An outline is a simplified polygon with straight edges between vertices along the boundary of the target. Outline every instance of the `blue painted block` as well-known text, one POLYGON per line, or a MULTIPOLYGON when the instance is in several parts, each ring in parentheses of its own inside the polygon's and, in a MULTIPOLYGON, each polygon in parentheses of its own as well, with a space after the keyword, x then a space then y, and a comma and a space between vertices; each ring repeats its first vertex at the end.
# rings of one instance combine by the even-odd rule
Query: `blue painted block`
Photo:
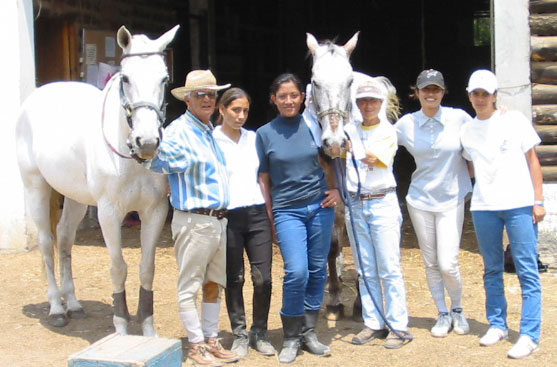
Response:
POLYGON ((75 353, 68 358, 68 367, 181 367, 182 363, 182 352, 180 340, 130 335, 123 336, 116 334, 111 334, 79 352, 75 353))

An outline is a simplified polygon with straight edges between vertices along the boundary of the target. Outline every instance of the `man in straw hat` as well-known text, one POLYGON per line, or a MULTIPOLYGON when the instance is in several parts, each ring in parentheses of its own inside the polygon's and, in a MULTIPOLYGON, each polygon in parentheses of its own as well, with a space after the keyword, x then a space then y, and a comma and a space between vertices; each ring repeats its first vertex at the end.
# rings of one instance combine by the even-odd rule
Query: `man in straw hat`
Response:
POLYGON ((175 253, 179 269, 178 290, 178 302, 180 315, 190 344, 189 359, 200 365, 218 366, 223 362, 231 362, 238 359, 236 354, 223 348, 217 338, 221 293, 226 284, 226 230, 227 222, 225 210, 229 202, 228 181, 224 156, 212 136, 213 126, 210 119, 215 109, 218 90, 229 88, 230 84, 219 86, 210 70, 194 70, 187 75, 184 87, 175 88, 171 92, 174 97, 185 102, 188 110, 165 129, 158 155, 154 160, 145 164, 151 170, 168 175, 171 191, 170 200, 174 210, 171 228, 175 246, 175 253), (203 289, 202 312, 201 320, 197 310, 196 300, 199 289, 203 289))

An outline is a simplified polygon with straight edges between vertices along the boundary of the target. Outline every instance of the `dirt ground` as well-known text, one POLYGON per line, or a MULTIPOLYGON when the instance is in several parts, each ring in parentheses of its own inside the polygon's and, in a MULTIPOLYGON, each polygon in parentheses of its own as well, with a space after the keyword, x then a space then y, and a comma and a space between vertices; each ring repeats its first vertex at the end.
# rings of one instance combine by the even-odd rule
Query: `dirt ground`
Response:
MULTIPOLYGON (((478 253, 470 220, 467 218, 461 253, 461 269, 464 282, 464 307, 471 326, 471 333, 463 337, 452 333, 446 338, 437 339, 430 336, 429 331, 436 316, 435 308, 427 287, 422 260, 409 222, 405 219, 402 260, 408 296, 411 330, 415 340, 400 350, 388 350, 382 347, 382 341, 375 341, 363 346, 351 345, 350 340, 361 328, 361 324, 351 320, 351 305, 355 296, 353 259, 349 249, 345 249, 345 263, 343 296, 347 317, 336 322, 321 318, 318 329, 321 340, 332 347, 332 356, 328 358, 315 357, 306 352, 298 357, 295 366, 367 366, 375 364, 386 366, 557 366, 557 271, 553 264, 549 271, 541 275, 543 287, 543 325, 541 350, 525 360, 515 361, 507 359, 506 353, 518 336, 521 301, 520 289, 516 276, 512 274, 505 274, 506 291, 509 307, 510 338, 494 347, 484 348, 479 346, 479 338, 488 328, 485 316, 482 280, 482 262, 478 253)), ((0 322, 3 336, 0 340, 0 366, 66 366, 68 357, 113 332, 108 256, 98 227, 80 230, 73 250, 74 272, 77 294, 82 301, 87 317, 83 319, 73 320, 64 328, 54 328, 47 324, 48 304, 46 300, 46 284, 41 272, 41 260, 39 251, 15 254, 0 254, 3 285, 0 291, 0 322)), ((184 355, 187 355, 187 341, 178 316, 176 300, 176 282, 177 272, 168 224, 161 238, 157 251, 155 285, 155 324, 160 337, 182 339, 184 355)), ((138 291, 138 265, 140 258, 137 227, 123 229, 125 259, 129 262, 127 288, 130 311, 136 313, 138 291)), ((269 324, 269 338, 276 347, 280 346, 282 335, 280 320, 282 260, 276 247, 273 269, 274 284, 269 324)), ((240 366, 257 366, 280 365, 275 357, 262 357, 252 350, 247 358, 236 364, 240 366)), ((230 346, 232 340, 226 310, 223 305, 220 327, 224 346, 230 346)), ((251 286, 248 281, 245 288, 246 299, 250 310, 251 286)), ((140 327, 132 321, 130 328, 131 334, 140 334, 140 327)), ((183 365, 191 367, 191 362, 186 360, 183 365)))

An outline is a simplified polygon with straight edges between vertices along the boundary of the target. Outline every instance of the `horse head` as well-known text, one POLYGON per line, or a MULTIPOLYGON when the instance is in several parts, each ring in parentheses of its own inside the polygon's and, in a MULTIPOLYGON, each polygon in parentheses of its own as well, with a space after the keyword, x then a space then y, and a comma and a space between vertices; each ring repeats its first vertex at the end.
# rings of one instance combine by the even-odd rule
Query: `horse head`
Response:
POLYGON ((165 87, 169 79, 168 72, 163 52, 168 44, 172 41, 179 27, 177 25, 154 41, 143 35, 136 35, 132 36, 125 26, 120 27, 117 33, 118 44, 123 50, 121 65, 121 70, 119 74, 120 102, 129 127, 128 145, 132 156, 141 160, 152 159, 156 154, 162 138, 162 128, 165 117, 165 87))
POLYGON ((332 158, 342 156, 346 150, 347 146, 344 130, 344 125, 350 121, 351 101, 351 87, 353 80, 353 69, 348 59, 356 46, 359 32, 358 32, 343 46, 337 46, 332 41, 319 44, 313 35, 307 32, 307 46, 311 53, 313 60, 311 84, 311 98, 317 118, 322 128, 322 141, 323 151, 332 158))

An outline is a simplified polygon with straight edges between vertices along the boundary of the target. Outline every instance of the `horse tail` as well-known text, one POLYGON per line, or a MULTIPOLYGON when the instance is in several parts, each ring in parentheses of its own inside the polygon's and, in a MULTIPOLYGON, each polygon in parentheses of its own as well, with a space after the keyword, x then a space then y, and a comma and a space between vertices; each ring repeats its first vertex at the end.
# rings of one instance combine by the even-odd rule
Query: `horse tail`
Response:
POLYGON ((401 113, 401 107, 400 100, 396 93, 396 89, 390 81, 389 79, 383 76, 379 76, 374 78, 383 85, 387 91, 387 99, 386 113, 388 120, 392 123, 397 121, 401 113))

